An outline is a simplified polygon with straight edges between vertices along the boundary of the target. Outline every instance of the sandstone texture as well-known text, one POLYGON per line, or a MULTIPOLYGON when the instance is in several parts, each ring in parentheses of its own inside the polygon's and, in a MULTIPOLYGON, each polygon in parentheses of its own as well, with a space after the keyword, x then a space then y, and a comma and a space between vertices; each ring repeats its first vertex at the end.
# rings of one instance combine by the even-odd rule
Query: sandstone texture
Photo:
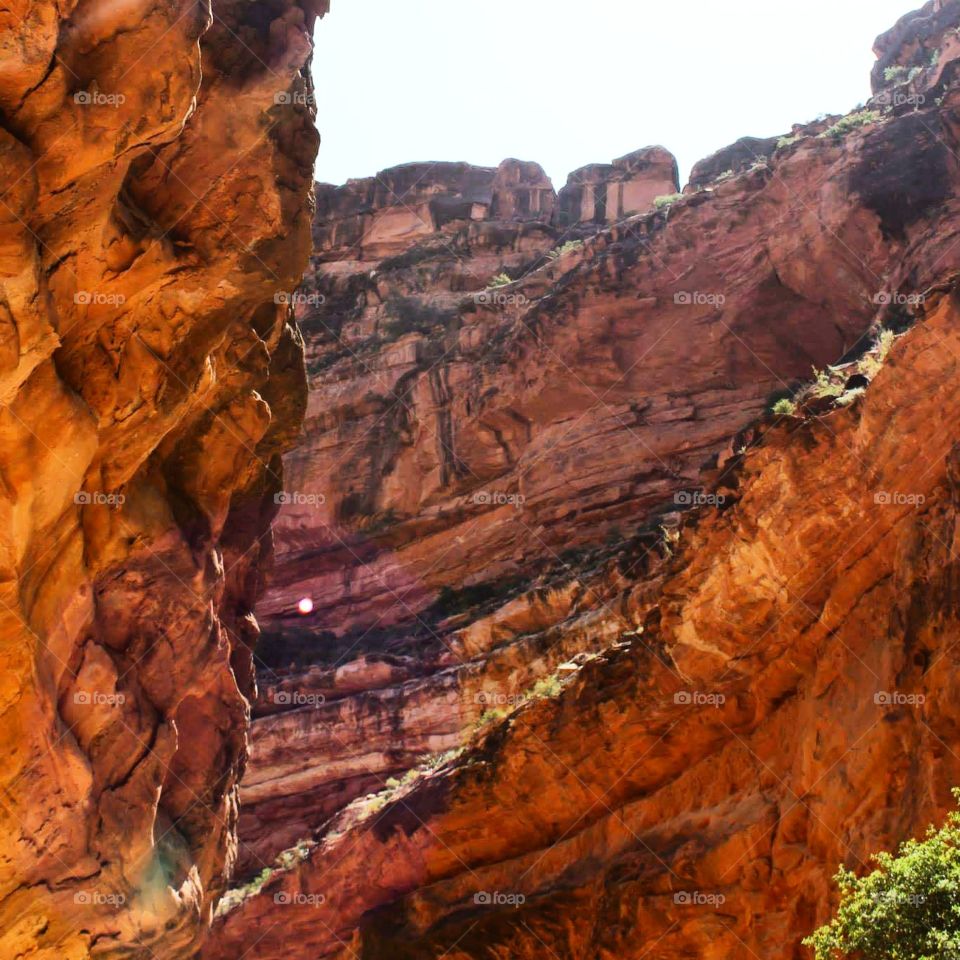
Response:
POLYGON ((312 29, 327 0, 94 3, 15 0, 0 10, 0 603, 0 745, 0 957, 35 960, 191 956, 236 856, 237 784, 243 770, 253 677, 251 649, 259 632, 253 612, 282 474, 281 455, 297 436, 306 401, 302 346, 288 301, 309 257, 316 131, 309 71, 312 29))
POLYGON ((726 507, 689 519, 670 558, 651 565, 604 610, 629 625, 618 641, 563 682, 559 696, 533 701, 481 733, 462 755, 373 801, 357 802, 329 824, 303 863, 273 876, 261 892, 219 920, 205 957, 230 957, 256 933, 258 958, 289 956, 292 941, 302 957, 502 958, 579 957, 805 957, 798 941, 827 915, 835 866, 866 867, 869 854, 922 829, 951 803, 949 792, 960 776, 956 744, 956 638, 957 402, 951 379, 957 368, 960 301, 953 290, 931 300, 922 324, 900 339, 864 397, 819 417, 772 423, 745 439, 749 448, 721 486, 726 507))
MULTIPOLYGON (((960 3, 932 3, 879 39, 871 110, 797 126, 782 139, 742 140, 698 164, 683 197, 649 210, 661 187, 635 213, 568 192, 553 200, 535 165, 507 161, 499 170, 416 164, 323 192, 312 267, 296 298, 312 388, 303 443, 289 455, 276 530, 277 561, 258 611, 264 630, 249 764, 241 788, 239 880, 259 877, 227 896, 203 952, 203 958, 510 958, 798 958, 808 956, 799 941, 828 915, 837 865, 864 868, 872 851, 890 847, 942 815, 960 778, 955 657, 960 444, 956 379, 960 348, 960 172, 957 168, 960 3), (770 415, 774 400, 799 395, 795 416, 770 415), (494 181, 528 196, 494 202, 494 181)), ((601 167, 572 186, 629 182, 601 167)))

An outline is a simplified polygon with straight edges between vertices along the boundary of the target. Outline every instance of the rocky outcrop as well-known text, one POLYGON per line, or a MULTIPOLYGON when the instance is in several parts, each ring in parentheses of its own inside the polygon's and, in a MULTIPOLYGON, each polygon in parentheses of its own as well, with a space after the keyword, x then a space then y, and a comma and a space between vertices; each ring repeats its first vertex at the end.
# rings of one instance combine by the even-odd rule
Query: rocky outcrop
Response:
POLYGON ((314 236, 316 253, 326 261, 368 262, 405 253, 419 241, 469 221, 551 221, 557 196, 539 164, 506 159, 498 168, 475 167, 464 163, 413 163, 382 172, 373 178, 349 181, 344 187, 318 184, 318 206, 314 236))
POLYGON ((625 581, 656 552, 659 537, 649 532, 628 551, 603 550, 553 571, 514 598, 445 619, 430 634, 411 630, 365 653, 334 646, 323 662, 261 673, 261 696, 254 725, 249 769, 241 788, 239 878, 249 877, 270 866, 279 853, 310 837, 334 814, 358 797, 379 792, 391 778, 397 778, 440 755, 460 749, 483 723, 535 697, 540 678, 574 670, 585 655, 614 643, 628 626, 622 618, 603 610, 625 581))
POLYGON ((282 473, 281 455, 296 437, 306 400, 301 341, 286 301, 301 275, 310 247, 312 168, 317 145, 310 77, 311 31, 327 0, 191 3, 43 3, 9 4, 4 11, 0 89, 0 323, 2 523, 2 660, 0 802, 0 956, 38 958, 189 957, 235 859, 238 780, 243 769, 257 627, 253 611, 282 473))
POLYGON ((878 37, 874 44, 874 53, 878 56, 871 75, 872 92, 877 93, 889 88, 891 84, 904 81, 911 72, 922 73, 940 64, 956 63, 955 53, 951 49, 956 43, 954 29, 958 14, 958 0, 930 0, 920 9, 905 15, 888 31, 878 37), (941 58, 941 49, 947 45, 946 56, 941 58))
POLYGON ((304 443, 287 459, 288 497, 277 523, 278 565, 260 609, 272 638, 341 635, 416 620, 447 591, 527 576, 569 549, 599 543, 696 482, 701 465, 722 451, 731 435, 809 371, 854 350, 876 313, 903 223, 944 193, 948 150, 914 121, 906 119, 894 142, 884 128, 856 148, 840 139, 809 136, 782 149, 771 162, 646 215, 566 243, 556 227, 536 221, 454 221, 388 259, 349 258, 340 243, 328 254, 319 246, 301 312, 313 385, 304 443), (908 165, 924 164, 932 175, 895 194, 885 188, 908 165), (297 606, 307 596, 314 606, 306 617, 297 606), (903 209, 875 212, 894 198, 903 209))
POLYGON ((721 178, 741 173, 753 167, 765 164, 777 149, 780 137, 766 138, 744 137, 695 164, 691 171, 690 178, 686 190, 700 190, 721 178))
POLYGON ((559 222, 563 225, 585 222, 600 224, 617 221, 634 214, 647 212, 658 197, 673 195, 679 190, 679 178, 677 162, 671 153, 660 145, 641 149, 617 159, 610 164, 592 164, 572 172, 559 195, 559 222))
POLYGON ((263 604, 265 670, 240 833, 249 873, 289 845, 297 851, 229 900, 203 956, 230 959, 256 938, 254 957, 543 957, 803 957, 799 940, 826 916, 836 865, 856 867, 942 814, 958 776, 952 677, 958 420, 954 384, 958 321, 958 94, 949 68, 956 17, 940 40, 937 69, 922 76, 924 99, 797 128, 750 159, 737 144, 701 165, 702 182, 660 210, 599 227, 553 222, 454 219, 386 258, 318 251, 301 306, 314 391, 304 449, 288 456, 289 488, 278 526, 278 566, 263 604), (794 417, 767 415, 771 402, 832 361, 794 417))
POLYGON ((540 957, 621 956, 708 956, 804 957, 798 940, 826 916, 835 866, 865 867, 869 854, 919 830, 951 803, 949 789, 957 782, 955 633, 957 392, 953 388, 960 302, 954 292, 929 299, 925 321, 900 341, 864 396, 817 418, 780 420, 747 439, 749 450, 715 494, 728 499, 686 526, 667 565, 625 590, 615 605, 633 624, 628 636, 564 683, 557 697, 537 700, 490 729, 466 753, 371 803, 356 804, 331 823, 307 858, 219 921, 207 958, 230 957, 258 931, 257 958, 290 957, 291 943, 309 957, 540 957))
MULTIPOLYGON (((312 276, 297 296, 313 383, 305 440, 286 460, 288 487, 277 523, 277 562, 259 613, 265 629, 260 662, 296 678, 304 670, 367 672, 367 654, 412 657, 404 687, 380 676, 381 666, 343 703, 336 690, 322 692, 334 702, 301 703, 297 718, 257 720, 253 767, 244 788, 241 874, 268 863, 276 852, 315 829, 336 809, 409 766, 416 756, 454 746, 483 711, 472 685, 490 650, 451 656, 461 624, 488 613, 471 609, 478 597, 490 605, 561 569, 570 551, 589 549, 672 507, 700 482, 701 466, 722 454, 736 431, 811 369, 854 349, 879 308, 876 301, 891 246, 855 196, 840 201, 832 184, 857 172, 858 154, 814 137, 780 157, 774 170, 759 170, 674 205, 669 211, 625 222, 565 246, 557 227, 539 221, 453 220, 388 259, 368 259, 369 243, 351 248, 350 209, 340 195, 328 202, 340 212, 334 224, 321 220, 317 240, 337 240, 329 252, 319 242, 312 276), (426 739, 401 719, 407 694, 452 669, 436 690, 426 739), (356 721, 351 734, 332 723, 314 751, 303 730, 345 710, 356 721), (821 199, 786 202, 778 231, 768 233, 769 207, 792 195, 821 199), (506 272, 520 278, 509 285, 483 289, 490 277, 506 272), (834 277, 832 298, 823 298, 823 276, 834 277)), ((427 187, 434 210, 480 199, 468 190, 477 173, 454 167, 446 191, 427 187)), ((562 642, 554 655, 517 672, 510 694, 520 693, 539 668, 554 667, 570 652, 562 642)), ((397 195, 409 174, 405 168, 379 178, 397 195)), ((367 197, 378 185, 354 183, 342 192, 367 197)), ((301 677, 303 696, 316 693, 309 677, 301 677)), ((364 200, 360 217, 377 222, 364 200)))

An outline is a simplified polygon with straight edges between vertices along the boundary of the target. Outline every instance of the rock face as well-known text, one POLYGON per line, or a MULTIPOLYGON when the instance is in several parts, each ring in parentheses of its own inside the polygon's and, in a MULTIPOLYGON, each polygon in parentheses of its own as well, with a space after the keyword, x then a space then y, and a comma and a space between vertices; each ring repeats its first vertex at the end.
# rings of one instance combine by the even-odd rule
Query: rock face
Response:
POLYGON ((956 636, 957 422, 956 362, 960 300, 952 293, 929 301, 925 322, 899 342, 863 400, 819 418, 762 429, 723 493, 726 509, 702 516, 684 530, 668 564, 625 590, 614 605, 633 625, 629 635, 570 679, 556 698, 535 701, 487 732, 466 754, 390 794, 382 803, 353 806, 331 823, 309 858, 219 921, 207 958, 231 957, 258 932, 257 958, 302 957, 583 957, 804 957, 798 940, 825 916, 837 863, 861 869, 871 853, 917 831, 943 812, 960 772, 956 751, 956 636), (936 447, 921 443, 930 426, 936 430, 936 447))
POLYGON ((694 165, 692 169, 687 190, 699 190, 722 177, 740 173, 755 166, 764 164, 775 152, 780 138, 776 137, 763 139, 745 136, 733 144, 720 150, 694 165))
POLYGON ((0 472, 2 476, 2 656, 0 802, 0 956, 37 958, 190 957, 235 856, 236 805, 253 684, 251 648, 259 632, 253 612, 282 470, 280 455, 295 440, 306 402, 302 347, 287 301, 308 259, 312 213, 312 168, 317 145, 308 68, 313 25, 327 0, 281 0, 268 4, 216 0, 212 5, 181 2, 82 3, 37 1, 8 4, 0 14, 0 183, 0 472))
MULTIPOLYGON (((299 294, 312 386, 305 441, 287 460, 288 500, 277 521, 278 566, 260 611, 272 635, 343 635, 412 620, 437 601, 442 590, 493 583, 526 574, 567 550, 598 542, 696 482, 701 465, 724 448, 733 433, 765 407, 770 395, 855 347, 873 317, 893 246, 853 188, 845 198, 833 184, 856 179, 862 158, 838 144, 812 138, 780 158, 775 171, 759 170, 678 203, 667 212, 626 220, 605 231, 587 230, 580 245, 551 260, 547 254, 569 235, 542 221, 455 220, 386 259, 368 258, 348 238, 376 235, 381 214, 363 212, 320 227, 318 241, 333 233, 337 243, 329 253, 319 243, 312 278, 299 294), (313 613, 300 617, 297 602, 313 597, 313 613), (518 277, 507 285, 490 287, 491 277, 518 277), (772 232, 768 221, 775 206, 780 220, 772 232)), ((458 204, 467 192, 459 180, 449 190, 458 204)), ((453 200, 438 191, 429 202, 438 208, 453 200)), ((946 150, 933 142, 927 150, 936 161, 946 150)), ((373 187, 343 188, 367 195, 373 187)), ((381 217, 396 218, 393 205, 381 217)))
POLYGON ((345 186, 317 185, 318 202, 314 238, 316 255, 328 262, 374 262, 406 252, 421 240, 473 221, 550 221, 557 196, 540 165, 507 159, 497 168, 476 167, 462 163, 415 163, 384 171, 373 178, 351 181, 345 186))
MULTIPOLYGON (((811 138, 769 170, 758 170, 677 204, 669 212, 628 219, 606 230, 584 227, 579 247, 561 246, 570 234, 543 220, 490 220, 492 169, 406 167, 329 193, 323 204, 336 216, 319 220, 314 270, 297 297, 313 385, 304 442, 286 460, 287 489, 276 527, 278 561, 258 611, 266 632, 259 656, 290 689, 307 697, 294 716, 258 721, 252 768, 243 789, 241 875, 260 869, 281 849, 308 835, 336 809, 410 766, 416 756, 455 747, 484 710, 485 659, 498 645, 529 628, 500 626, 463 654, 462 627, 528 585, 583 589, 567 555, 619 538, 699 485, 701 467, 723 454, 735 432, 764 409, 772 395, 854 348, 878 310, 876 299, 892 247, 858 196, 839 197, 834 183, 855 178, 862 158, 840 146, 811 138), (371 668, 367 657, 399 657, 405 672, 400 686, 371 668), (400 217, 414 226, 405 252, 381 246, 400 217), (340 693, 327 674, 348 668, 359 688, 340 693), (408 695, 422 701, 412 729, 405 718, 408 695), (505 273, 520 279, 485 290, 491 277, 505 273), (781 208, 779 229, 769 233, 769 210, 781 208), (306 617, 297 607, 303 597, 313 604, 306 617), (479 598, 487 606, 466 615, 479 598), (827 276, 834 295, 822 296, 827 276)), ((510 668, 509 696, 519 693, 572 652, 554 627, 570 612, 563 604, 534 627, 547 654, 524 666, 522 654, 510 668)), ((526 596, 520 608, 544 601, 526 596)))
POLYGON ((657 197, 673 195, 679 190, 679 177, 677 163, 673 155, 662 146, 644 148, 613 161, 611 165, 595 164, 586 166, 570 174, 566 185, 559 193, 560 222, 565 225, 581 222, 603 223, 616 221, 633 214, 646 212, 657 197))
MULTIPOLYGON (((288 484, 277 527, 278 563, 261 607, 264 664, 240 829, 243 871, 253 873, 285 846, 297 852, 230 901, 203 952, 206 960, 278 958, 709 958, 803 958, 799 940, 827 915, 836 865, 855 867, 941 816, 960 777, 955 652, 960 409, 956 384, 959 341, 960 93, 952 86, 960 3, 942 3, 906 20, 877 43, 881 56, 899 64, 919 42, 941 52, 909 80, 894 70, 860 122, 803 126, 750 161, 742 141, 700 165, 701 184, 664 209, 608 224, 567 224, 563 196, 552 219, 497 219, 491 209, 427 223, 403 249, 356 244, 387 204, 363 181, 330 193, 345 231, 322 220, 312 272, 299 301, 313 388, 304 445, 286 457, 288 484), (838 363, 791 418, 764 415, 771 402, 827 363, 838 363)), ((439 206, 483 201, 471 171, 460 167, 431 192, 439 206)))

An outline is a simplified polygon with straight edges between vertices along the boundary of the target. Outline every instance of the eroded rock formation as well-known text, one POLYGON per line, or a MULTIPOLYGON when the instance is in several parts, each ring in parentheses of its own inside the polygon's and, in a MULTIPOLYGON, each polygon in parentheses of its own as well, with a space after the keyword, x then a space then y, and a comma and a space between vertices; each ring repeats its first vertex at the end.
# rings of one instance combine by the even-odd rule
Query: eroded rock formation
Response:
MULTIPOLYGON (((288 457, 288 501, 278 520, 278 566, 263 605, 265 666, 240 834, 248 874, 293 844, 281 867, 231 899, 203 955, 226 960, 256 939, 255 958, 438 958, 801 958, 800 939, 826 916, 836 865, 855 867, 941 815, 960 776, 955 714, 958 422, 960 179, 956 163, 960 93, 952 87, 960 4, 936 2, 877 40, 881 62, 921 67, 880 72, 870 112, 798 126, 782 141, 741 141, 698 166, 698 182, 665 209, 598 226, 593 217, 539 217, 497 219, 464 167, 433 182, 430 210, 404 246, 392 230, 389 248, 363 242, 404 203, 361 181, 331 192, 339 223, 321 222, 312 274, 300 301, 313 389, 305 445, 288 457), (825 363, 838 363, 790 418, 764 413, 825 363), (402 778, 420 754, 436 758, 402 778)), ((405 167, 383 179, 415 182, 405 167)))
POLYGON ((0 955, 11 958, 190 957, 235 857, 237 798, 253 684, 251 648, 259 633, 253 610, 282 472, 280 456, 297 436, 306 400, 301 341, 287 303, 309 256, 313 167, 317 143, 310 75, 311 31, 328 0, 177 2, 17 2, 0 10, 0 359, 2 511, 2 660, 0 801, 0 955))
POLYGON ((571 173, 559 195, 560 223, 567 224, 582 222, 604 223, 617 221, 634 214, 647 212, 658 197, 675 194, 679 189, 679 174, 675 158, 664 147, 647 147, 615 160, 610 165, 592 164, 571 173))
POLYGON ((583 957, 803 957, 798 940, 825 916, 835 865, 865 866, 869 854, 917 831, 944 811, 960 772, 956 751, 956 491, 958 300, 953 291, 930 301, 924 323, 901 340, 862 400, 811 421, 791 420, 763 429, 723 493, 728 502, 685 528, 670 562, 623 591, 612 607, 632 625, 628 635, 566 682, 559 697, 535 701, 490 730, 467 753, 372 804, 356 804, 329 825, 309 858, 222 919, 206 956, 227 958, 257 931, 259 958, 289 956, 291 941, 310 957, 583 957))

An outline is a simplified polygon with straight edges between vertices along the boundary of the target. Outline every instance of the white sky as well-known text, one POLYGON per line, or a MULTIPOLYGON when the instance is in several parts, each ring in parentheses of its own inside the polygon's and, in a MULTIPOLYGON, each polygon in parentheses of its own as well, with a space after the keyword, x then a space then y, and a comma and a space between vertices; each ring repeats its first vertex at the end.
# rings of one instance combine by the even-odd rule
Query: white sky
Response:
POLYGON ((492 167, 508 156, 540 162, 559 189, 569 171, 591 162, 605 162, 645 145, 662 143, 679 158, 682 183, 694 162, 742 136, 772 136, 821 113, 845 113, 868 97, 873 38, 923 0, 586 0, 333 0, 331 13, 318 24, 315 72, 322 143, 317 168, 317 180, 338 183, 408 161, 461 160, 492 167))

